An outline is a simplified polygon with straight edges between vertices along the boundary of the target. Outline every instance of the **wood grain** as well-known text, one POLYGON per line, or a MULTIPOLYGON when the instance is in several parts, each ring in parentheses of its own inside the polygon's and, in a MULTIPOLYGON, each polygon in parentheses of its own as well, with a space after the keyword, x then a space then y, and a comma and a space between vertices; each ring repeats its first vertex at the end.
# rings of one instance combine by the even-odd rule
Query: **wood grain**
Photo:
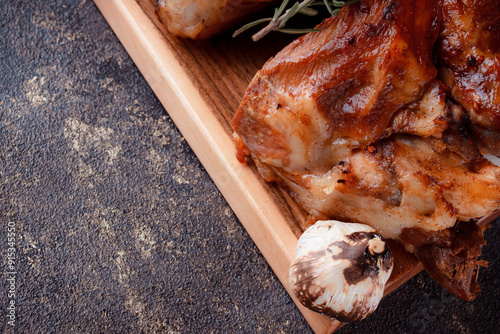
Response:
MULTIPOLYGON (((267 38, 257 44, 253 43, 247 34, 233 40, 229 32, 209 41, 197 41, 181 40, 170 35, 157 19, 154 10, 154 0, 94 0, 96 4, 165 108, 252 238, 288 292, 288 269, 294 254, 297 241, 305 226, 306 215, 283 189, 262 180, 253 166, 242 165, 235 159, 230 122, 249 82, 266 61, 291 41, 290 37, 279 36, 267 38)), ((421 265, 414 256, 405 252, 399 243, 390 242, 396 264, 385 293, 391 292, 423 269, 421 265)), ((331 333, 343 325, 339 322, 306 309, 291 295, 297 306, 316 333, 331 333)))

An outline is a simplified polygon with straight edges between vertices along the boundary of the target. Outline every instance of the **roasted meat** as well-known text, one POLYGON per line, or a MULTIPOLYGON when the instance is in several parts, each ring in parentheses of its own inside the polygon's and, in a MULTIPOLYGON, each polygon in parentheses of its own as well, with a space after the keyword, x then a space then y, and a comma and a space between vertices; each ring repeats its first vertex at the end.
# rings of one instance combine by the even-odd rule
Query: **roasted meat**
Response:
POLYGON ((442 0, 442 11, 443 15, 441 32, 436 46, 437 52, 436 57, 441 79, 448 87, 450 95, 466 109, 469 117, 471 130, 485 151, 500 156, 500 16, 500 0, 442 0))
POLYGON ((212 37, 218 33, 230 27, 247 15, 260 9, 274 0, 192 0, 188 1, 184 0, 157 0, 156 12, 163 25, 173 34, 184 38, 199 39, 204 39, 212 37))
MULTIPOLYGON (((460 238, 450 232, 458 222, 490 214, 500 207, 500 169, 484 158, 467 131, 466 123, 473 118, 458 102, 448 98, 449 83, 443 84, 438 78, 433 49, 440 33, 441 2, 432 0, 361 0, 355 4, 344 7, 338 17, 327 19, 317 27, 320 31, 303 36, 286 47, 264 65, 251 82, 233 120, 238 158, 242 161, 251 156, 265 180, 281 183, 313 219, 336 219, 366 224, 375 228, 385 237, 399 240, 406 248, 421 258, 424 264, 443 285, 463 298, 472 299, 478 289, 460 278, 471 277, 477 262, 470 261, 478 252, 447 252, 448 267, 431 258, 460 238), (432 238, 406 238, 413 230, 428 233, 432 238), (457 263, 463 264, 457 272, 457 263)), ((480 249, 482 234, 470 240, 480 249)))
POLYGON ((419 101, 433 84, 437 73, 432 60, 432 47, 438 33, 437 8, 434 0, 420 1, 406 1, 400 5, 390 1, 362 1, 343 10, 337 19, 329 18, 319 26, 320 32, 306 35, 294 41, 264 65, 251 82, 233 121, 234 129, 249 149, 263 162, 286 171, 315 174, 328 171, 344 158, 347 151, 365 146, 377 140, 388 136, 393 130, 390 126, 394 114, 419 101))
MULTIPOLYGON (((419 228, 428 231, 440 231, 451 227, 459 220, 465 221, 491 213, 500 206, 500 170, 482 157, 472 141, 465 139, 459 129, 450 128, 443 133, 443 138, 423 138, 418 136, 403 134, 395 134, 386 139, 380 140, 364 148, 352 148, 343 153, 342 159, 337 161, 336 165, 324 172, 311 173, 297 170, 292 171, 263 162, 256 154, 252 155, 267 180, 275 180, 286 186, 292 193, 293 197, 311 214, 320 218, 335 219, 367 224, 375 228, 386 237, 398 239, 404 228, 419 228)), ((414 251, 413 245, 406 243, 407 250, 414 251)))
POLYGON ((479 292, 480 288, 477 282, 477 271, 480 266, 488 267, 488 262, 478 259, 481 253, 481 247, 486 243, 483 236, 483 233, 487 226, 479 226, 473 222, 462 222, 460 221, 452 227, 444 230, 436 231, 426 231, 422 229, 415 228, 403 230, 400 237, 406 244, 416 245, 415 252, 424 265, 429 275, 439 282, 450 291, 461 298, 467 300, 473 300, 479 292))

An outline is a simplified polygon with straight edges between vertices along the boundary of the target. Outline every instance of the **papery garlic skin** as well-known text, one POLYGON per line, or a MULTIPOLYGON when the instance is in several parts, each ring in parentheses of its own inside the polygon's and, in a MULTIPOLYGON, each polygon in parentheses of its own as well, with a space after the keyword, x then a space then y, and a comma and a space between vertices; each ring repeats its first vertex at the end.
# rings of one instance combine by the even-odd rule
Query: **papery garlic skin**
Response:
POLYGON ((393 260, 388 246, 376 232, 373 228, 363 224, 347 223, 332 220, 328 221, 320 221, 306 229, 298 241, 295 258, 292 262, 289 274, 290 285, 294 294, 302 304, 313 310, 330 316, 342 321, 351 322, 363 319, 374 312, 383 296, 385 285, 391 274, 393 267, 393 260))

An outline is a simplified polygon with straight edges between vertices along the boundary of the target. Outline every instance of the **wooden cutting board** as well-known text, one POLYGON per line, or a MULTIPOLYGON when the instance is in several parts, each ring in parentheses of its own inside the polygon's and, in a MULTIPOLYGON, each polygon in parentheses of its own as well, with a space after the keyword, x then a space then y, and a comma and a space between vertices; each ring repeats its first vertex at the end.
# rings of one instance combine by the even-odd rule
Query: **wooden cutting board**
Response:
MULTIPOLYGON (((233 40, 229 33, 209 41, 199 42, 180 40, 170 35, 156 18, 154 11, 154 0, 94 0, 96 4, 165 108, 264 256, 289 294, 288 269, 294 254, 297 240, 304 229, 306 215, 284 191, 275 185, 264 182, 258 175, 254 167, 240 164, 235 157, 230 122, 249 82, 263 63, 292 40, 280 34, 267 38, 255 45, 246 34, 233 40)), ((396 264, 385 293, 391 292, 423 269, 414 256, 405 252, 398 243, 391 242, 391 247, 396 264)), ((315 333, 330 333, 343 326, 339 322, 306 309, 291 296, 315 333)))

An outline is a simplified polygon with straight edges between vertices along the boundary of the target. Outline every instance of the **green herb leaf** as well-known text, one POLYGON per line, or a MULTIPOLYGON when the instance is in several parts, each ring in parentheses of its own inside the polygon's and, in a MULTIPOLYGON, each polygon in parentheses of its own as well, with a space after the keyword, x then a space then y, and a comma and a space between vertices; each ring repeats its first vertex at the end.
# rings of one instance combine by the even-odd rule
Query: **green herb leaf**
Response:
POLYGON ((234 38, 243 32, 259 24, 271 21, 273 20, 269 18, 263 18, 249 23, 245 25, 233 33, 232 37, 234 38))
POLYGON ((332 16, 337 16, 343 6, 358 2, 359 0, 342 1, 332 0, 312 1, 314 0, 304 0, 301 2, 296 2, 289 8, 289 0, 284 0, 279 7, 275 9, 273 17, 260 19, 249 23, 237 30, 232 36, 235 37, 247 30, 262 23, 269 22, 266 26, 252 36, 252 40, 257 41, 272 31, 276 31, 289 34, 301 34, 320 30, 312 28, 285 28, 289 20, 297 14, 301 14, 309 16, 315 16, 320 12, 316 9, 310 7, 315 6, 321 6, 332 16))

